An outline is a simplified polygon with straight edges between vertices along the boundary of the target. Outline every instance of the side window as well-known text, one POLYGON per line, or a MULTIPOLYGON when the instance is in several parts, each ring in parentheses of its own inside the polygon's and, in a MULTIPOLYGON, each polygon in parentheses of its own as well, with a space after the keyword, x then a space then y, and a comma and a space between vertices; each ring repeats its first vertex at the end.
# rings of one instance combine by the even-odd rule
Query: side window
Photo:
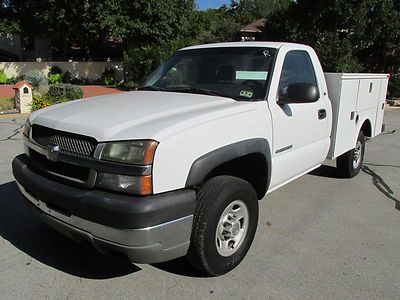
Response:
POLYGON ((280 78, 278 91, 279 95, 286 95, 286 90, 288 85, 294 83, 311 83, 317 85, 315 73, 311 60, 307 52, 299 50, 294 50, 287 53, 283 64, 281 76, 280 78))

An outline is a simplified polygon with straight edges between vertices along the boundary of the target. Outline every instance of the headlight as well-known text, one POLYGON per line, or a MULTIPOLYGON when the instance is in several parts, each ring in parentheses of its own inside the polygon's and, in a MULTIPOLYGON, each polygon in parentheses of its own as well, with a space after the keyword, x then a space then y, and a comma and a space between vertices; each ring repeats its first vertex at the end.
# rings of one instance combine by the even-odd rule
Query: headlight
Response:
MULTIPOLYGON (((153 164, 154 156, 158 143, 152 140, 142 140, 138 141, 111 142, 106 144, 103 149, 100 155, 100 159, 122 163, 140 165, 144 166, 153 164)), ((138 195, 148 195, 152 193, 152 175, 143 175, 133 176, 100 172, 97 173, 96 186, 107 189, 119 192, 130 193, 138 195)))
POLYGON ((29 119, 27 119, 25 124, 24 127, 23 134, 27 137, 29 138, 30 136, 31 129, 31 125, 29 121, 29 119))
POLYGON ((113 142, 107 143, 102 152, 99 159, 113 161, 130 164, 145 165, 152 164, 154 156, 155 151, 158 144, 156 141, 150 140, 146 140, 142 141, 133 141, 113 142))

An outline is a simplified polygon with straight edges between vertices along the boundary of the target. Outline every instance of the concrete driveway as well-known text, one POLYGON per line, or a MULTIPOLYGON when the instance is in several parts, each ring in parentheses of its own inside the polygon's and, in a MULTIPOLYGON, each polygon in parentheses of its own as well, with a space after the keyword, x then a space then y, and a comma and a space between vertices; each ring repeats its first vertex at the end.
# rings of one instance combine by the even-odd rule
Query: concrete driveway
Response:
POLYGON ((260 205, 260 217, 258 231, 252 247, 242 264, 231 273, 217 278, 202 277, 181 259, 159 265, 132 265, 114 258, 104 256, 83 248, 52 230, 34 216, 21 200, 12 177, 10 164, 14 156, 22 152, 21 129, 24 123, 23 119, 0 119, 0 298, 28 299, 105 298, 191 299, 195 298, 234 299, 399 299, 400 291, 400 109, 388 111, 385 116, 386 132, 368 143, 364 166, 358 177, 350 180, 337 178, 332 162, 272 193, 260 205))

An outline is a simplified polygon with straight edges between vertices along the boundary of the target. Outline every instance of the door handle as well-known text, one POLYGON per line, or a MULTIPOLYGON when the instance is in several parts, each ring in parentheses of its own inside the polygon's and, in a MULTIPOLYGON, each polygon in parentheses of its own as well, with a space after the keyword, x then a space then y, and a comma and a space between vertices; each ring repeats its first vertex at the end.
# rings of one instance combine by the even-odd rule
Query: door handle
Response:
POLYGON ((319 120, 326 118, 327 114, 325 109, 319 109, 318 112, 318 119, 321 119, 319 120))

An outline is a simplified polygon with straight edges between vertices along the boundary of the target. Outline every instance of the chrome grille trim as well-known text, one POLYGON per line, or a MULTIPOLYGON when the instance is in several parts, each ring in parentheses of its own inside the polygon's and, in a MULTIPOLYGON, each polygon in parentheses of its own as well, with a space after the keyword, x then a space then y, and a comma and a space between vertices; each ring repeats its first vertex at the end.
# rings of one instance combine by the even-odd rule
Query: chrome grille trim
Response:
POLYGON ((32 125, 32 138, 40 145, 47 147, 51 146, 58 145, 60 149, 60 152, 71 155, 83 157, 92 157, 98 143, 97 140, 91 137, 68 132, 57 130, 39 125, 32 125))

